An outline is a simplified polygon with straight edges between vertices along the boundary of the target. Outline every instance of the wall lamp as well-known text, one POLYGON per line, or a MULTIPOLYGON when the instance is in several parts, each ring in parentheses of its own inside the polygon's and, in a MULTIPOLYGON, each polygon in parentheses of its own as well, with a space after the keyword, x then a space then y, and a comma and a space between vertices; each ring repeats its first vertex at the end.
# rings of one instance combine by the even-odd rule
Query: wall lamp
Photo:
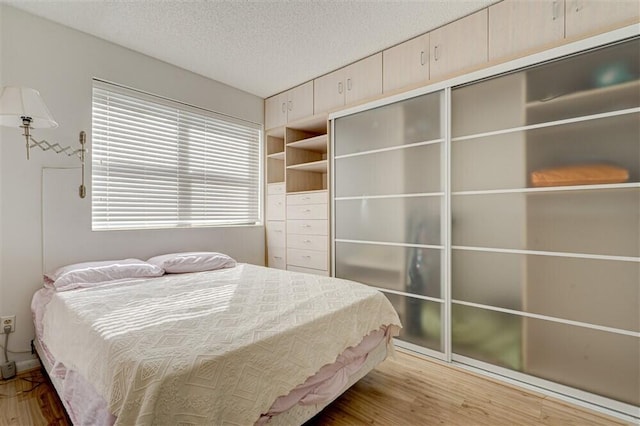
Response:
POLYGON ((0 93, 0 126, 22 128, 25 139, 27 160, 29 160, 31 148, 38 147, 44 151, 51 150, 58 154, 64 153, 68 156, 76 156, 81 160, 82 178, 78 196, 84 199, 86 195, 85 178, 86 133, 82 130, 79 134, 80 149, 72 150, 71 146, 63 147, 57 143, 52 144, 45 140, 38 141, 31 136, 31 129, 44 128, 54 128, 58 126, 44 102, 38 91, 30 88, 6 86, 0 93))

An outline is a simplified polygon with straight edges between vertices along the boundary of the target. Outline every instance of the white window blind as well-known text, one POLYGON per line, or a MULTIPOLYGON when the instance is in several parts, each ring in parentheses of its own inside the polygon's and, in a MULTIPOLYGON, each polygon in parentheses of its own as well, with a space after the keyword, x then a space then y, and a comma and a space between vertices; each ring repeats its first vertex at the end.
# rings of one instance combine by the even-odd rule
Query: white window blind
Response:
POLYGON ((92 228, 96 230, 191 227, 222 225, 256 224, 260 221, 260 143, 261 133, 258 125, 98 81, 94 81, 93 89, 92 134, 92 228))

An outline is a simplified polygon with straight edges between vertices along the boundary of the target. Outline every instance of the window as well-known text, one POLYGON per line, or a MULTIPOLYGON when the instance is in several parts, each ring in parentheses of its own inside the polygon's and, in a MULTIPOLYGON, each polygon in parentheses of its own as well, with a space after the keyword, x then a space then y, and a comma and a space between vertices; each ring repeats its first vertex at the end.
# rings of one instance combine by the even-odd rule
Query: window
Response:
POLYGON ((257 224, 260 220, 260 159, 261 133, 259 125, 182 104, 99 81, 94 81, 93 89, 92 204, 92 230, 194 227, 257 224))

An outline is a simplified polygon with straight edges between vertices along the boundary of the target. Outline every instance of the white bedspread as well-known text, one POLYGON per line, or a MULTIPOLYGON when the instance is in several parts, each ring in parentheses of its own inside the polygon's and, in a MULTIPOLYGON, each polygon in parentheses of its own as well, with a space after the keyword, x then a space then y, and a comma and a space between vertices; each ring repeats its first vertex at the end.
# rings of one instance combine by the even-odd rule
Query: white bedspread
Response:
POLYGON ((44 340, 56 360, 83 375, 108 402, 110 411, 117 416, 117 423, 122 425, 165 424, 250 425, 266 412, 277 397, 287 393, 326 364, 334 362, 338 354, 361 341, 364 335, 385 325, 400 326, 398 316, 383 294, 369 287, 344 280, 289 272, 243 264, 231 269, 192 274, 172 275, 93 288, 56 293, 47 306, 44 318, 44 340))

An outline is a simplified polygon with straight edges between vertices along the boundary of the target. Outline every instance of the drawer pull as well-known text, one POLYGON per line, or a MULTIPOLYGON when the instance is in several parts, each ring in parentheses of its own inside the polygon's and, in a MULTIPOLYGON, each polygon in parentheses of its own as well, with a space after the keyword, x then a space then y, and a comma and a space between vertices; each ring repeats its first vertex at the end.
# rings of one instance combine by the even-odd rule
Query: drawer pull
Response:
POLYGON ((277 233, 281 233, 284 231, 280 230, 276 230, 273 232, 277 233))
POLYGON ((311 228, 311 225, 307 224, 302 225, 303 228, 311 228))
POLYGON ((308 244, 312 242, 311 240, 307 239, 303 241, 303 243, 307 243, 308 244))
POLYGON ((311 209, 304 209, 304 213, 310 213, 311 211, 311 209))
POLYGON ((280 256, 273 256, 274 259, 284 259, 280 256))
POLYGON ((306 259, 310 259, 312 257, 309 255, 303 255, 302 257, 306 259))

